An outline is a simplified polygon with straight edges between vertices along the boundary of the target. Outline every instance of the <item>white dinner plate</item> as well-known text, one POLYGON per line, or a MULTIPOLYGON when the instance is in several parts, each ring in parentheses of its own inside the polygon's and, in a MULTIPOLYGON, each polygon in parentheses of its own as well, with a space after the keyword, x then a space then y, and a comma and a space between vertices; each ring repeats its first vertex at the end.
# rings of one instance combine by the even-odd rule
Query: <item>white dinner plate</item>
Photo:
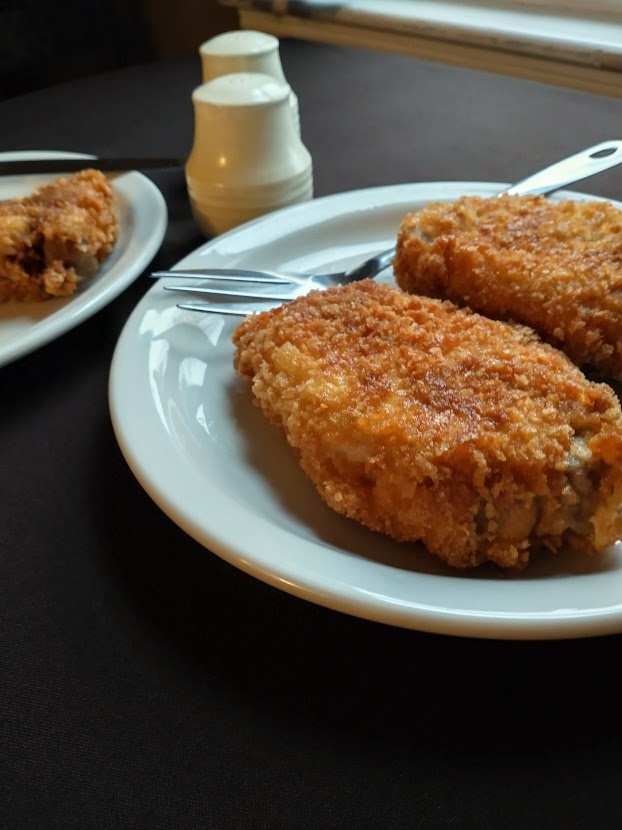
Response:
MULTIPOLYGON (((168 516, 201 544, 239 568, 280 589, 325 606, 368 619, 429 632, 488 638, 537 639, 588 636, 622 631, 622 546, 618 545, 594 559, 570 553, 534 555, 533 562, 519 577, 508 577, 487 567, 468 573, 453 571, 416 544, 397 543, 332 512, 321 500, 299 466, 283 437, 253 405, 249 386, 236 377, 232 365, 231 335, 238 318, 179 310, 180 296, 164 290, 160 281, 144 296, 127 322, 115 350, 109 388, 112 421, 121 450, 141 485, 168 516)), ((274 213, 212 240, 179 263, 179 267, 261 267, 294 270, 340 270, 393 245, 402 215, 432 200, 453 199, 464 193, 492 194, 503 188, 501 184, 457 182, 391 186, 335 195, 274 213)))
MULTIPOLYGON (((113 250, 94 278, 84 282, 73 295, 34 303, 0 303, 0 366, 7 364, 48 343, 89 318, 115 298, 146 268, 160 247, 166 229, 167 219, 166 203, 158 188, 143 174, 134 171, 110 177, 115 191, 120 218, 119 238, 113 250)), ((25 175, 0 177, 0 200, 27 196, 37 187, 58 177, 61 173, 54 175, 25 175)), ((83 154, 51 151, 0 152, 0 161, 31 158, 84 157, 88 167, 90 159, 96 168, 96 159, 83 154)))

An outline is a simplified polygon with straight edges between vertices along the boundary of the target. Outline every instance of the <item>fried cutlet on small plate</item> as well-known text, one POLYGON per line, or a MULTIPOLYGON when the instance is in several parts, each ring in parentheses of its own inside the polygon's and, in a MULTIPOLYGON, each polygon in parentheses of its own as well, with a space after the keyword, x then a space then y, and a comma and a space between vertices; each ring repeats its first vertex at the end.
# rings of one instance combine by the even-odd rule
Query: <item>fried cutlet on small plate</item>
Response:
POLYGON ((446 301, 410 295, 390 286, 367 281, 308 295, 279 308, 247 317, 234 332, 236 372, 252 385, 254 399, 270 421, 282 429, 322 499, 337 512, 402 542, 422 541, 430 552, 455 568, 467 569, 490 561, 504 569, 521 570, 539 550, 577 550, 593 556, 613 544, 622 533, 622 411, 613 390, 605 384, 590 382, 562 352, 544 343, 527 327, 492 320, 446 301))
POLYGON ((73 175, 59 178, 38 188, 26 197, 0 201, 0 301, 32 302, 73 294, 81 280, 93 277, 114 246, 119 232, 119 219, 115 203, 115 192, 105 175, 96 169, 88 168, 73 175))
POLYGON ((465 196, 451 202, 434 202, 406 215, 399 229, 394 269, 397 283, 408 292, 448 300, 499 320, 512 320, 532 327, 543 339, 564 351, 577 365, 604 378, 622 379, 622 210, 605 200, 553 200, 538 196, 505 196, 497 197, 465 196))

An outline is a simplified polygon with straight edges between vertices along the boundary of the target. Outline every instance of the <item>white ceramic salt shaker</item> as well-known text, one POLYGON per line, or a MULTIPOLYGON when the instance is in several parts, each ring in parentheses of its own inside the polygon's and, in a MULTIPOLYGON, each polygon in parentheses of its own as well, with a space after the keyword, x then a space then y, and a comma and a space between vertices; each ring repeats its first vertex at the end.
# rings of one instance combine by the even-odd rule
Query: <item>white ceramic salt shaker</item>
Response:
MULTIPOLYGON (((202 67, 202 80, 204 84, 221 75, 242 72, 252 72, 270 75, 279 81, 286 81, 280 58, 278 38, 267 33, 251 30, 237 30, 219 34, 205 42, 199 48, 202 67)), ((296 128, 300 133, 300 120, 298 99, 294 91, 290 89, 290 104, 296 128)))
POLYGON ((262 73, 235 73, 219 76, 197 87, 192 94, 195 117, 194 143, 185 168, 188 193, 196 223, 206 236, 213 236, 266 213, 313 198, 313 181, 311 156, 302 142, 291 116, 289 99, 290 87, 286 82, 262 73))

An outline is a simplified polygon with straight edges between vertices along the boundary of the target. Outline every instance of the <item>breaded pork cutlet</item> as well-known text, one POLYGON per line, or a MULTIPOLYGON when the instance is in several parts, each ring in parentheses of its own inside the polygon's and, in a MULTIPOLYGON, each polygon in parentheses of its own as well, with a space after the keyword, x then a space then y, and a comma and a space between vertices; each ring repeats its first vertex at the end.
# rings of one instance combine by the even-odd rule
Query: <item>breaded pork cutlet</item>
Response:
POLYGON ((513 320, 532 327, 546 341, 563 350, 577 364, 601 376, 622 379, 622 212, 607 202, 551 201, 540 196, 506 196, 487 198, 468 196, 451 203, 434 203, 405 217, 399 230, 394 270, 398 284, 409 292, 449 300, 496 319, 513 320))
POLYGON ((116 242, 119 226, 113 189, 107 179, 99 170, 88 169, 68 177, 58 179, 36 190, 28 197, 0 202, 0 301, 35 301, 72 294, 81 279, 93 276, 116 242))
POLYGON ((277 309, 246 318, 233 333, 235 370, 252 385, 255 401, 271 421, 281 427, 323 500, 334 510, 401 541, 423 540, 429 551, 459 569, 491 561, 504 568, 518 569, 526 564, 533 549, 566 547, 594 554, 613 544, 622 532, 622 411, 609 385, 590 382, 564 354, 542 342, 526 327, 494 321, 446 302, 411 295, 371 280, 310 294, 277 309))

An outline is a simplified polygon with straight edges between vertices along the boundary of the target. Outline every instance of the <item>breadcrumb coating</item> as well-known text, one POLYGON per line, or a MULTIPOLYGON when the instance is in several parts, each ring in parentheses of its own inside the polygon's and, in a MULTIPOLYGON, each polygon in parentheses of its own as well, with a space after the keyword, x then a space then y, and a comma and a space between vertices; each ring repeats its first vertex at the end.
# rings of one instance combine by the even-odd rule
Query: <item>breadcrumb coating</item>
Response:
POLYGON ((372 280, 307 295, 279 308, 246 318, 234 331, 234 367, 240 376, 251 383, 255 402, 284 433, 323 500, 337 512, 401 541, 422 541, 431 552, 456 568, 470 568, 489 561, 507 569, 521 569, 534 549, 568 547, 594 554, 615 543, 622 530, 622 411, 610 386, 588 381, 564 354, 542 342, 526 327, 494 321, 447 302, 413 296, 372 280))
POLYGON ((118 235, 119 221, 115 208, 114 192, 106 177, 99 170, 87 169, 74 175, 58 179, 37 189, 28 197, 0 202, 0 302, 12 300, 26 302, 43 300, 55 296, 65 296, 74 293, 80 280, 94 275, 115 244, 118 235))
POLYGON ((451 203, 434 203, 405 217, 399 229, 394 271, 399 286, 412 293, 450 300, 496 319, 511 320, 533 327, 543 339, 564 351, 573 361, 600 376, 622 379, 622 212, 607 202, 552 201, 540 196, 505 196, 488 198, 468 196, 451 203))

